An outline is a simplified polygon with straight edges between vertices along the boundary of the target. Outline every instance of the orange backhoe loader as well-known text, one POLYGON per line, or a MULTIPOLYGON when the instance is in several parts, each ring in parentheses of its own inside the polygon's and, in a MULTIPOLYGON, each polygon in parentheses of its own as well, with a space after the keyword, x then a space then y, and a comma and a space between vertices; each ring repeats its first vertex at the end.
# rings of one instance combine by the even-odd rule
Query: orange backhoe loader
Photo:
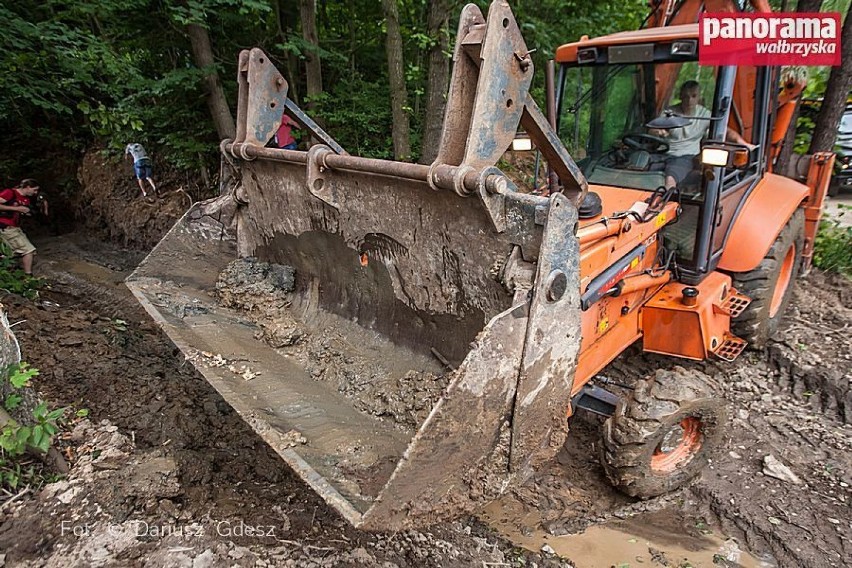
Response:
POLYGON ((805 184, 773 173, 775 149, 790 121, 781 98, 795 96, 796 84, 779 91, 779 71, 771 68, 698 67, 698 1, 658 4, 644 29, 566 44, 555 52, 560 69, 553 116, 545 117, 529 94, 534 66, 508 3, 495 0, 486 19, 474 4, 463 8, 439 155, 431 166, 353 157, 287 97, 287 83, 260 49, 240 54, 237 137, 222 143, 224 189, 220 198, 194 205, 127 281, 137 298, 211 384, 309 485, 355 526, 376 530, 423 525, 475 509, 523 480, 564 445, 570 416, 580 408, 609 416, 603 432, 603 464, 615 486, 646 499, 682 485, 698 473, 724 431, 725 407, 708 376, 674 366, 639 381, 627 397, 618 397, 594 379, 607 364, 638 340, 646 351, 688 359, 735 359, 748 343, 763 345, 783 315, 796 274, 809 258, 819 212, 832 168, 833 155, 810 156, 805 184), (523 193, 495 166, 522 125, 558 179, 549 196, 523 193), (683 162, 681 179, 669 184, 665 168, 673 138, 661 134, 705 120, 707 133, 699 154, 683 162), (286 112, 319 142, 306 151, 266 148, 286 112), (707 112, 700 117, 674 114, 673 92, 690 80, 707 112), (726 138, 734 130, 749 144, 737 144, 726 138))

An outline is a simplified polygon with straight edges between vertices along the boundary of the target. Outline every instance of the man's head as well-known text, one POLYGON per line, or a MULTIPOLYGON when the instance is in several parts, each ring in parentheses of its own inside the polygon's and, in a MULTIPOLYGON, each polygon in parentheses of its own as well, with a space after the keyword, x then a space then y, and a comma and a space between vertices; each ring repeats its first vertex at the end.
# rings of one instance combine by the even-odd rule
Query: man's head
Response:
POLYGON ((681 105, 684 115, 689 116, 693 114, 698 105, 700 97, 700 88, 699 83, 693 80, 690 80, 683 83, 680 90, 681 105))
POLYGON ((37 193, 39 189, 38 183, 35 179, 27 178, 21 182, 18 186, 18 190, 21 194, 26 196, 31 197, 37 193))

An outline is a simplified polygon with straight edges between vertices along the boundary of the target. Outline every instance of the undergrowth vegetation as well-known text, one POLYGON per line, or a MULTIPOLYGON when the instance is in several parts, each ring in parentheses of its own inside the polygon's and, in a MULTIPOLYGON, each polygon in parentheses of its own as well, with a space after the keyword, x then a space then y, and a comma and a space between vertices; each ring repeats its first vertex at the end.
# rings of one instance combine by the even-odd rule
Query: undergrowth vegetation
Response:
POLYGON ((31 388, 31 380, 39 374, 38 369, 33 368, 24 362, 10 366, 4 373, 2 392, 6 393, 0 411, 0 491, 16 491, 23 486, 34 489, 53 479, 53 474, 46 470, 40 456, 47 453, 57 432, 67 408, 49 409, 46 402, 35 399, 32 393, 26 391, 31 388), (26 409, 29 401, 34 401, 34 407, 26 409), (15 412, 21 421, 11 417, 15 412))
POLYGON ((18 263, 9 247, 4 243, 0 242, 0 289, 9 293, 17 294, 32 300, 38 298, 39 290, 46 283, 42 279, 25 274, 23 270, 18 267, 18 263))
MULTIPOLYGON (((823 270, 837 272, 852 278, 852 227, 842 225, 839 218, 829 217, 822 220, 814 244, 814 251, 813 262, 815 266, 823 270)), ((852 207, 840 204, 841 214, 843 209, 852 209, 852 207)))

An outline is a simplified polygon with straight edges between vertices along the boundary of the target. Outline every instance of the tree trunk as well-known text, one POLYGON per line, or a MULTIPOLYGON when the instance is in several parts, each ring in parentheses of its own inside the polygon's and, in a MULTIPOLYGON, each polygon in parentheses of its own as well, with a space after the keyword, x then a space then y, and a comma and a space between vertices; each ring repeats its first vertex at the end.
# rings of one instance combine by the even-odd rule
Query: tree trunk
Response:
MULTIPOLYGON (((791 120, 791 124, 785 136, 782 146, 775 164, 774 171, 782 174, 787 171, 793 151, 796 133, 796 127, 800 113, 800 99, 798 99, 791 120)), ((823 0, 798 0, 796 7, 796 12, 818 12, 822 4, 823 0)))
POLYGON ((231 138, 235 137, 235 123, 226 99, 222 84, 215 68, 213 54, 208 33, 205 28, 197 24, 187 24, 187 31, 190 41, 193 57, 197 66, 205 71, 204 79, 207 95, 207 102, 219 139, 231 138))
POLYGON ((847 15, 842 28, 840 41, 841 47, 841 65, 831 69, 822 104, 816 119, 813 136, 808 150, 809 154, 822 151, 832 151, 836 140, 838 126, 845 109, 847 97, 852 85, 852 18, 847 15))
POLYGON ((407 101, 407 92, 405 83, 402 50, 402 41, 396 0, 381 0, 386 20, 387 30, 386 52, 387 53, 393 124, 392 133, 394 156, 396 160, 407 160, 410 156, 410 136, 409 117, 406 111, 407 101))
MULTIPOLYGON (((303 38, 310 46, 305 54, 306 60, 306 86, 308 101, 312 97, 320 95, 323 91, 322 69, 319 54, 319 44, 316 23, 316 0, 300 0, 300 12, 303 38)), ((309 101, 305 106, 309 109, 313 106, 309 101)))
MULTIPOLYGON (((299 103, 298 86, 299 77, 297 60, 294 54, 289 50, 285 54, 285 78, 288 84, 288 90, 287 97, 297 104, 299 103)), ((283 44, 287 42, 287 36, 295 26, 288 26, 283 11, 285 0, 277 0, 274 4, 278 39, 283 44)))
POLYGON ((437 156, 440 142, 450 76, 450 59, 445 55, 449 48, 449 38, 447 28, 449 20, 449 0, 430 0, 427 27, 427 33, 435 42, 430 49, 429 54, 427 97, 423 140, 420 163, 427 164, 432 163, 437 156))

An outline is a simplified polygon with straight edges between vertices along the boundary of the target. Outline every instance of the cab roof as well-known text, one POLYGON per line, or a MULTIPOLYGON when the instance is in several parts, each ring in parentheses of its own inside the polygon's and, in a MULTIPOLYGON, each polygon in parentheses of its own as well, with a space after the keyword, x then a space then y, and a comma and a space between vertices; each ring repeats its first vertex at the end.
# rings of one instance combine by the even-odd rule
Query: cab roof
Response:
POLYGON ((585 35, 580 41, 562 45, 556 50, 555 61, 561 63, 576 62, 578 50, 590 47, 605 47, 619 45, 646 43, 661 43, 682 40, 699 39, 699 27, 697 23, 691 23, 662 27, 647 28, 638 30, 619 32, 596 38, 590 39, 585 35))

